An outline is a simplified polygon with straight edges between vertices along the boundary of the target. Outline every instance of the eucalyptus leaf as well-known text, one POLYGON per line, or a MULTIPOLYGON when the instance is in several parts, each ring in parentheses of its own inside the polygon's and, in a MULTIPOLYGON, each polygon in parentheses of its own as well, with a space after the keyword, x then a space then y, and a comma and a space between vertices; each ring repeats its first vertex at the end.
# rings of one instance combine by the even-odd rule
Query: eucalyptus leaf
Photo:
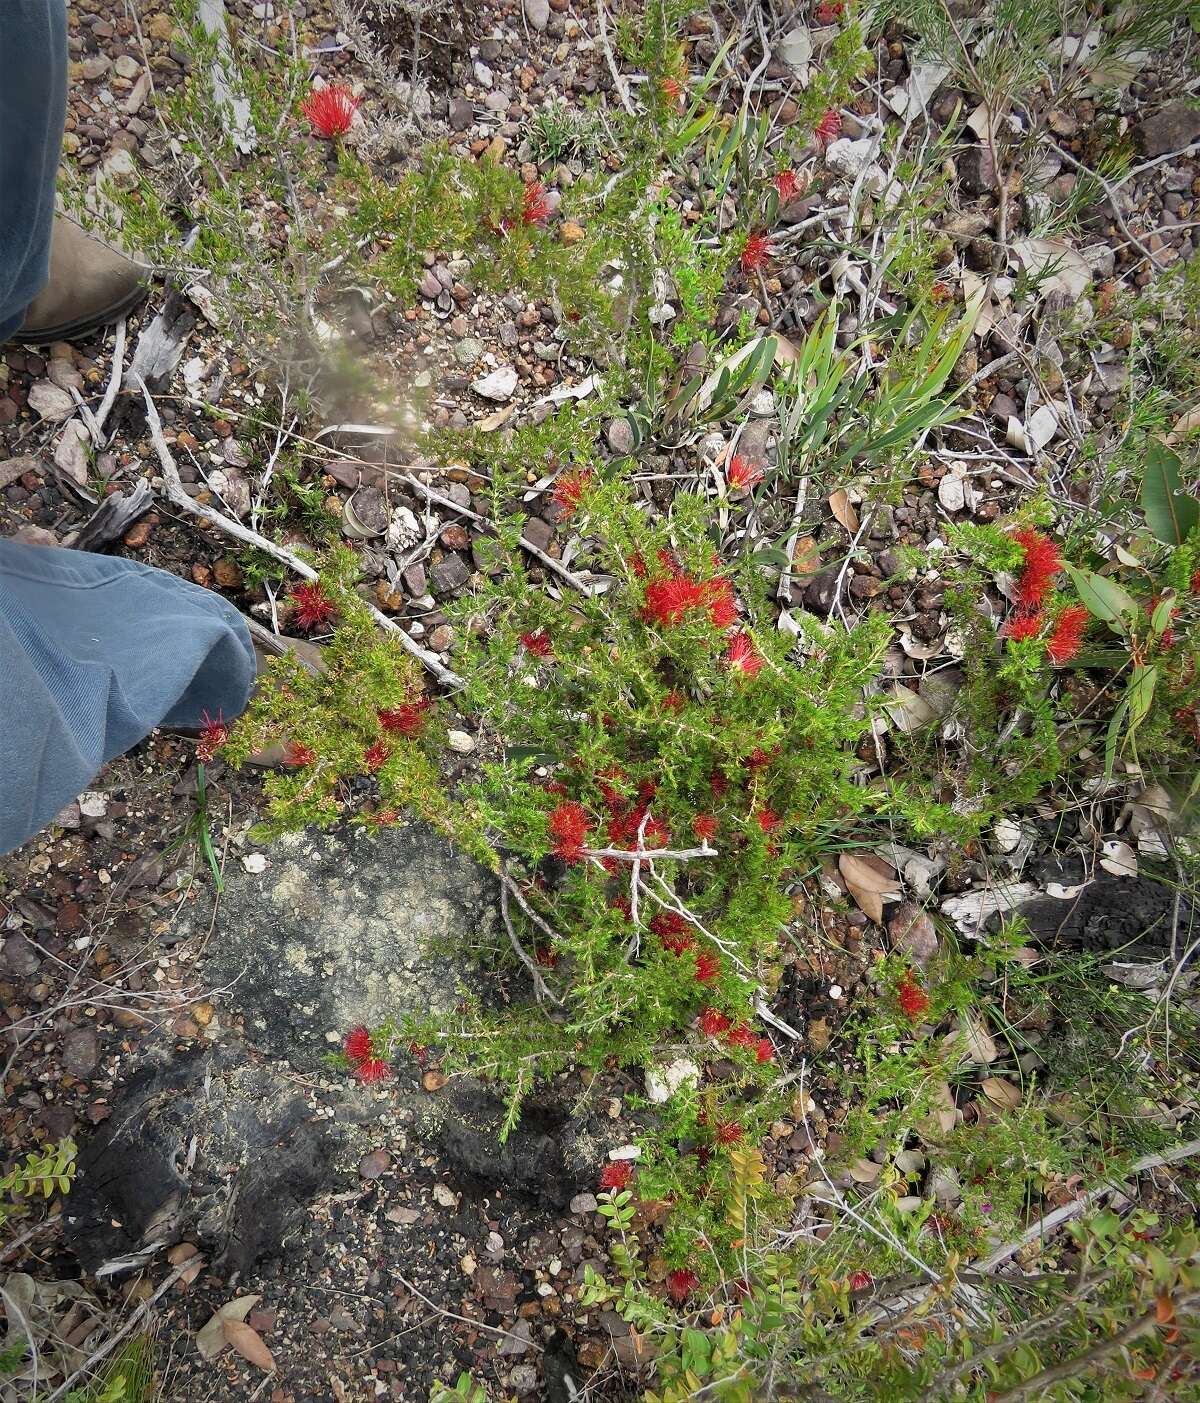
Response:
POLYGON ((1065 562, 1064 567, 1071 578, 1081 601, 1094 616, 1108 623, 1121 632, 1126 631, 1120 616, 1136 617, 1137 605, 1124 589, 1115 582, 1094 572, 1080 570, 1065 562))
POLYGON ((1184 492, 1180 474, 1181 460, 1176 454, 1155 440, 1151 440, 1148 448, 1141 491, 1141 504, 1149 527, 1159 541, 1171 546, 1181 545, 1200 520, 1200 502, 1184 492))

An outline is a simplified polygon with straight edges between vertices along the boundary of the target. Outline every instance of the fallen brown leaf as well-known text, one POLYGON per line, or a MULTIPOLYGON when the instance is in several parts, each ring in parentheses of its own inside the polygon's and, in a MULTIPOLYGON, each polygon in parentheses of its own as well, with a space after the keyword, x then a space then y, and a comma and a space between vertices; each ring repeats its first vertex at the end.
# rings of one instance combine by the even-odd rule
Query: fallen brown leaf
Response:
POLYGON ((246 1361, 267 1372, 272 1372, 276 1367, 272 1353, 265 1343, 255 1330, 243 1321, 227 1319, 223 1323, 223 1331, 228 1342, 246 1361))
POLYGON ((1021 1094, 1019 1087, 1004 1078, 990 1076, 981 1080, 980 1089, 985 1097, 994 1105, 1004 1108, 1014 1108, 1020 1104, 1021 1094))
POLYGON ((828 497, 828 505, 832 514, 850 535, 855 535, 859 529, 859 519, 845 489, 838 488, 828 497))

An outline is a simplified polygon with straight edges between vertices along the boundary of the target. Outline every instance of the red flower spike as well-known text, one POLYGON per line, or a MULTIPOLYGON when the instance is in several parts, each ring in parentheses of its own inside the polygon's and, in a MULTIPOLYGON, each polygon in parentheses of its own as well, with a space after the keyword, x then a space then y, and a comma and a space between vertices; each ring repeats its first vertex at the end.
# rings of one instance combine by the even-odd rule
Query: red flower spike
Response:
POLYGON ((363 759, 366 769, 371 772, 378 772, 390 757, 390 749, 385 741, 381 738, 375 741, 365 752, 363 759))
POLYGON ((673 1271, 667 1275, 666 1280, 667 1291, 672 1301, 681 1305, 699 1284, 699 1279, 695 1273, 689 1269, 684 1268, 673 1271))
POLYGON ((730 460, 727 466, 726 475, 730 487, 739 490, 744 490, 754 487, 763 480, 763 470, 739 455, 735 454, 730 460))
POLYGON ((696 957, 695 977, 701 984, 710 984, 715 982, 721 974, 721 963, 718 957, 710 952, 702 951, 696 957))
POLYGON ((367 1028, 361 1025, 352 1028, 345 1038, 343 1048, 345 1054, 352 1062, 359 1063, 368 1059, 372 1056, 372 1048, 370 1034, 367 1028))
POLYGON ((633 1170, 631 1161, 625 1160, 609 1161, 603 1168, 599 1181, 599 1187, 603 1190, 620 1190, 629 1186, 633 1170))
POLYGON ((727 662, 731 671, 747 677, 754 677, 763 667, 763 659, 756 649, 750 636, 744 632, 739 632, 732 638, 726 657, 727 662))
POLYGON ((698 815, 693 821, 692 828, 696 838, 703 843, 709 841, 715 837, 719 826, 718 821, 715 817, 708 815, 698 815))
POLYGON ((699 1017, 699 1028, 706 1036, 716 1037, 728 1031, 731 1026, 731 1020, 723 1013, 713 1007, 704 1007, 699 1017))
POLYGON ((374 1057, 369 1057, 358 1064, 354 1071, 357 1078, 365 1084, 373 1084, 386 1080, 393 1075, 392 1069, 385 1059, 374 1057))
POLYGON ((813 13, 814 20, 821 26, 829 25, 842 16, 844 8, 844 0, 823 0, 815 6, 813 13))
POLYGON ((1061 613, 1055 623, 1046 646, 1047 655, 1054 664, 1062 664, 1075 657, 1079 651, 1087 628, 1089 617, 1088 611, 1084 605, 1070 605, 1061 613))
POLYGON ((578 509, 585 493, 592 483, 594 475, 590 470, 573 470, 559 475, 554 485, 553 499, 564 515, 571 515, 578 509))
POLYGON ((901 1010, 910 1021, 917 1022, 928 1012, 930 1005, 930 998, 915 980, 911 972, 906 972, 897 985, 897 999, 901 1010))
POLYGON ((654 582, 647 586, 644 616, 649 620, 661 625, 672 625, 680 623, 689 611, 703 608, 708 604, 709 590, 706 586, 683 575, 674 575, 668 579, 654 582))
POLYGON ((848 1288, 852 1291, 860 1291, 869 1288, 873 1283, 873 1278, 871 1274, 865 1271, 860 1270, 852 1273, 847 1279, 848 1288))
POLYGON ((1010 619, 1004 627, 1004 634, 1008 639, 1019 641, 1037 638, 1040 634, 1044 625, 1044 616, 1037 610, 1030 611, 1018 610, 1010 619))
POLYGON ((659 911, 650 922, 650 930, 658 936, 665 949, 677 955, 681 954, 695 943, 691 926, 684 917, 673 911, 659 911))
POLYGON ((729 779, 720 771, 713 771, 710 777, 710 789, 714 800, 718 800, 728 793, 730 785, 729 779))
POLYGON ((769 1038, 760 1036, 755 1047, 756 1059, 758 1063, 763 1064, 770 1062, 774 1060, 774 1048, 769 1038))
POLYGON ((773 252, 768 236, 763 232, 752 232, 747 237, 740 256, 741 265, 744 272, 751 273, 760 269, 768 262, 773 252))
POLYGON ((764 835, 769 835, 784 821, 769 808, 764 808, 754 812, 754 818, 764 835))
POLYGON ((1024 529, 1013 532, 1013 539, 1022 547, 1024 554, 1024 565, 1016 590, 1018 604, 1029 610, 1034 609, 1041 605, 1062 567, 1058 544, 1034 529, 1024 529))
POLYGON ((728 580, 719 577, 708 584, 707 589, 709 597, 708 609, 710 620, 715 628, 724 630, 732 626, 737 621, 737 606, 732 586, 728 580))
POLYGON ((224 721, 220 710, 215 720, 205 710, 202 714, 202 731, 197 743, 196 754, 198 761, 205 763, 211 762, 219 749, 223 747, 228 741, 230 733, 228 725, 224 721))
POLYGON ((316 754, 313 749, 297 741, 290 741, 287 746, 283 758, 283 763, 290 767, 303 767, 309 765, 316 759, 316 754))
POLYGON ((543 226, 552 211, 543 185, 537 180, 525 186, 524 191, 521 218, 526 225, 543 226))
POLYGON ((549 635, 543 627, 535 631, 521 634, 520 641, 525 650, 532 656, 545 658, 553 655, 553 646, 549 635))
POLYGON ((727 1146, 735 1145, 743 1141, 744 1131, 740 1123, 732 1121, 730 1122, 719 1122, 715 1129, 715 1138, 718 1143, 727 1146))
POLYGON ((799 188, 799 181, 794 171, 789 169, 778 172, 775 176, 773 181, 781 203, 785 204, 791 201, 797 195, 799 188))
POLYGON ((292 609, 292 622, 305 632, 310 632, 328 622, 337 613, 337 606, 325 593, 319 581, 310 581, 297 585, 288 598, 292 609))
POLYGON ((422 730, 424 723, 424 714, 430 704, 426 698, 414 703, 402 703, 399 707, 380 710, 377 714, 380 725, 386 731, 396 733, 409 738, 416 737, 422 730))
POLYGON ((610 908, 621 913, 627 922, 632 920, 632 908, 630 899, 622 894, 611 897, 608 904, 610 908))
POLYGON ((565 801, 557 806, 551 813, 548 821, 549 833, 554 842, 554 850, 557 856, 568 862, 576 862, 582 859, 585 842, 591 827, 590 818, 581 805, 573 801, 565 801))
POLYGON ((677 689, 671 689, 663 698, 662 703, 665 708, 673 712, 678 712, 684 709, 686 704, 686 700, 682 694, 677 689))
POLYGON ((757 1037, 753 1030, 747 1024, 739 1024, 729 1030, 727 1040, 730 1046, 746 1049, 754 1049, 757 1045, 757 1037))
POLYGON ((651 817, 646 823, 642 833, 643 846, 648 849, 668 846, 671 839, 670 830, 664 821, 651 817))
POLYGON ((1189 589, 1192 594, 1200 595, 1200 570, 1196 570, 1192 575, 1189 584, 1189 589))
POLYGON ((685 89, 683 84, 680 80, 668 77, 660 80, 660 90, 663 96, 670 105, 680 106, 684 96, 685 89))
POLYGON ((301 110, 308 119, 315 133, 323 138, 332 139, 344 135, 350 128, 361 101, 346 88, 339 85, 330 85, 311 91, 301 103, 301 110))
POLYGON ((818 144, 823 147, 827 145, 838 137, 842 128, 842 119, 840 113, 833 109, 829 109, 822 116, 814 128, 814 137, 818 144))

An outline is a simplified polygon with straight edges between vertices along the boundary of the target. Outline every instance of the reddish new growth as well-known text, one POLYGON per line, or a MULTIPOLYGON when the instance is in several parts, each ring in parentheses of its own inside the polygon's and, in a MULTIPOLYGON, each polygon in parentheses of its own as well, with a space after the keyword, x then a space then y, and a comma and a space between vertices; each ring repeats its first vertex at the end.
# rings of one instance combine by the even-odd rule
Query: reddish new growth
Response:
POLYGON ((665 948, 675 954, 681 954, 694 944, 691 926, 687 920, 676 912, 668 911, 659 911, 650 922, 650 930, 658 937, 665 948))
POLYGON ((430 707, 427 699, 412 703, 403 703, 398 707, 380 710, 377 714, 380 725, 386 731, 396 733, 408 738, 413 738, 419 734, 424 724, 424 712, 430 707))
POLYGON ((573 470, 559 475, 554 485, 553 499, 564 515, 569 515, 578 509, 584 494, 591 484, 593 476, 591 471, 573 470))
POLYGON ((372 1057, 372 1050, 370 1034, 367 1028, 360 1025, 350 1030, 344 1041, 344 1052, 347 1058, 356 1064, 372 1057))
POLYGON ((715 1138, 717 1143, 728 1146, 735 1145, 742 1141, 744 1134, 742 1125, 734 1120, 730 1122, 719 1122, 715 1129, 715 1138))
POLYGON ((386 741, 381 738, 373 743, 364 753, 363 760, 366 769, 371 772, 379 771, 389 758, 391 753, 386 741))
POLYGON ((199 762, 206 763, 214 759, 217 751, 227 743, 230 734, 228 725, 224 722, 220 710, 215 720, 205 710, 202 714, 202 730, 196 748, 196 755, 199 762))
POLYGON ((744 632, 739 632, 732 638, 726 657, 730 670, 748 677, 753 677, 760 671, 764 661, 757 651, 750 636, 744 632))
POLYGON ((324 138, 331 139, 344 135, 350 128, 360 102, 348 89, 339 85, 330 85, 311 92, 301 103, 301 110, 310 122, 316 134, 324 138))
POLYGON ((574 801, 563 801, 549 815, 548 826, 556 855, 568 862, 576 862, 582 859, 586 839, 591 827, 589 816, 580 804, 574 801))
POLYGON ((1087 626, 1089 615, 1085 606, 1077 604, 1065 608, 1056 620, 1046 646, 1047 655, 1054 664, 1062 664, 1074 658, 1080 649, 1087 626))
POLYGON ((814 137, 819 145, 825 146, 837 138, 841 132, 842 122, 840 113, 833 109, 829 109, 822 116, 814 128, 814 137))
POLYGON ((767 233, 759 231, 750 233, 747 237, 740 256, 741 265, 744 272, 751 273, 760 269, 769 261, 773 251, 767 233))
POLYGON ((1044 617, 1040 611, 1019 611, 1010 618, 1004 629, 1005 636, 1011 640, 1020 641, 1038 638, 1044 625, 1044 617))
POLYGON ((928 1012, 930 1005, 929 997, 916 981, 912 973, 906 971, 897 985, 897 999, 901 1010, 910 1021, 917 1022, 928 1012))
POLYGON ((692 826, 695 837, 704 844, 714 838, 718 830, 718 821, 715 817, 708 815, 699 815, 694 818, 692 826))
POLYGON ((535 631, 523 633, 519 639, 526 652, 533 656, 542 658, 552 656, 553 646, 550 636, 543 627, 535 631))
POLYGON ((354 1070, 354 1074, 365 1084, 377 1083, 388 1078, 392 1075, 392 1068, 383 1058, 371 1057, 360 1062, 354 1070))
POLYGON ((710 952, 703 951, 696 955, 696 963, 695 976, 698 982, 705 984, 712 984, 719 978, 721 971, 721 964, 719 958, 710 952))
POLYGON ((699 1028, 707 1036, 716 1037, 728 1031, 731 1026, 731 1020, 723 1013, 713 1007, 704 1007, 699 1017, 699 1028))
POLYGON ((603 1190, 620 1190, 625 1188, 629 1185, 632 1175, 632 1163, 627 1160, 611 1161, 604 1166, 599 1181, 599 1187, 603 1190))
POLYGON ((290 741, 286 747, 282 763, 290 767, 303 767, 309 765, 316 759, 316 754, 313 749, 297 741, 290 741))
POLYGON ((746 490, 755 486, 763 480, 763 474, 762 469, 754 465, 740 455, 736 454, 730 459, 727 468, 727 477, 730 487, 739 490, 746 490))
POLYGON ((292 613, 292 622, 305 632, 310 632, 328 622, 336 613, 336 604, 326 595, 319 581, 304 582, 294 588, 289 597, 292 613))
POLYGON ((1062 566, 1057 544, 1036 530, 1028 528, 1013 532, 1013 539, 1023 548, 1024 564, 1016 589, 1017 603, 1026 611, 1038 608, 1043 602, 1062 566))
POLYGON ((695 1273, 689 1269, 684 1268, 669 1272, 666 1278, 667 1291, 672 1301, 678 1304, 683 1303, 699 1283, 699 1279, 695 1273))
POLYGON ((535 181, 526 185, 524 189, 521 219, 527 225, 543 225, 552 212, 546 191, 540 182, 535 181))
POLYGON ((794 171, 788 169, 778 172, 775 176, 773 181, 781 203, 787 203, 795 197, 799 189, 798 177, 794 171))

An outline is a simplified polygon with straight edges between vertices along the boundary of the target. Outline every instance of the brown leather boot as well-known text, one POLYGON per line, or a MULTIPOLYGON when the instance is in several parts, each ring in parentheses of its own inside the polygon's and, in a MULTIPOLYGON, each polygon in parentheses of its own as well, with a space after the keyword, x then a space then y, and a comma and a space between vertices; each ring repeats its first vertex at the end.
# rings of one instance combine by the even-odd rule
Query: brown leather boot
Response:
POLYGON ((51 249, 49 284, 28 308, 25 321, 13 339, 19 342, 39 344, 78 338, 120 319, 147 295, 146 275, 150 271, 82 229, 76 222, 62 214, 55 217, 51 249))

